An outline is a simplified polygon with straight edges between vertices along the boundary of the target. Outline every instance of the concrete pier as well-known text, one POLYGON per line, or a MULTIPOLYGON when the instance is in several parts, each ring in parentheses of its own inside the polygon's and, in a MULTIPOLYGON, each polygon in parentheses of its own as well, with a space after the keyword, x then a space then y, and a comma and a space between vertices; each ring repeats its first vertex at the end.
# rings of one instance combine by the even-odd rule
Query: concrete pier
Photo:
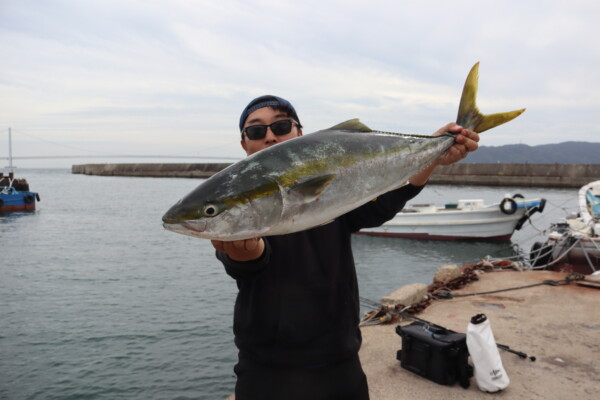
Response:
MULTIPOLYGON (((471 386, 465 390, 457 384, 450 386, 439 385, 401 367, 396 357, 397 350, 401 349, 401 338, 395 331, 396 323, 362 327, 363 343, 360 352, 361 361, 369 382, 370 396, 372 400, 426 399, 469 400, 485 399, 522 400, 572 399, 589 400, 597 398, 600 381, 597 374, 600 370, 598 335, 600 327, 600 318, 597 311, 600 304, 600 289, 585 287, 572 284, 558 286, 542 285, 520 290, 455 298, 451 300, 435 300, 419 317, 458 332, 465 332, 471 317, 476 314, 485 313, 491 322, 495 339, 511 348, 536 357, 535 362, 504 351, 500 351, 502 362, 511 382, 508 388, 497 394, 489 395, 478 389, 475 378, 470 379, 471 386)), ((536 284, 549 280, 562 281, 567 273, 548 271, 501 271, 481 274, 479 280, 453 292, 457 294, 469 294, 536 284)))
MULTIPOLYGON (((459 163, 452 165, 438 168, 429 181, 433 184, 479 185, 488 186, 558 187, 571 188, 578 188, 592 181, 600 179, 600 164, 477 164, 459 163)), ((85 164, 72 166, 72 174, 79 174, 110 176, 165 177, 198 178, 207 178, 231 164, 229 163, 181 163, 143 164, 85 164)))

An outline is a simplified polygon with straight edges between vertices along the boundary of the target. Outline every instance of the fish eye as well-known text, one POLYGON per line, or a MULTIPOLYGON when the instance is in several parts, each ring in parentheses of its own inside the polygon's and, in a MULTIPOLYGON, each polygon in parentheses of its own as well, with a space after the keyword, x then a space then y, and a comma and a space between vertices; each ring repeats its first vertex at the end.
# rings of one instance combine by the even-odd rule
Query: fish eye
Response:
POLYGON ((203 212, 205 216, 212 217, 218 214, 218 209, 215 205, 209 204, 204 207, 203 212))

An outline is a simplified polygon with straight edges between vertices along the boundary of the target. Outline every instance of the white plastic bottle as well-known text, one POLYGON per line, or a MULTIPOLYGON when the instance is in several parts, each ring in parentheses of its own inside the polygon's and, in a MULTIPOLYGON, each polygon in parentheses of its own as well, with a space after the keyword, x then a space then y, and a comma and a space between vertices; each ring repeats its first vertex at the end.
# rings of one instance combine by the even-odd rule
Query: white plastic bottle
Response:
POLYGON ((487 392, 496 392, 504 389, 508 386, 510 382, 502 363, 500 356, 493 334, 490 323, 485 314, 478 314, 473 316, 468 326, 466 338, 467 345, 474 368, 474 376, 480 390, 487 392))

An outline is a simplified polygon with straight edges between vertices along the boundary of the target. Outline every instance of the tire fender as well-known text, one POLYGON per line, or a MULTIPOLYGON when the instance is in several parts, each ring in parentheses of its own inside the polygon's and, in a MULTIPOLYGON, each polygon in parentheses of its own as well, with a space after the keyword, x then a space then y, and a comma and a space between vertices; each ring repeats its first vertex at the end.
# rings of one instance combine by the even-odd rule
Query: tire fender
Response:
POLYGON ((515 200, 511 198, 504 198, 501 202, 499 206, 500 209, 504 214, 511 215, 515 213, 517 209, 517 204, 515 200))

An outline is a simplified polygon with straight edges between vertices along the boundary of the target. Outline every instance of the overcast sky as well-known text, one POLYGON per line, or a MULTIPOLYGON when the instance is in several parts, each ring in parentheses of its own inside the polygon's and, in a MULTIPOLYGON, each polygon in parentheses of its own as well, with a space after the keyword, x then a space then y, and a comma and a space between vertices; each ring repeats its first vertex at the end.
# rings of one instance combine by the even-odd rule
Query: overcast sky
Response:
MULTIPOLYGON (((357 116, 372 129, 428 134, 455 118, 463 83, 472 64, 481 61, 478 104, 484 114, 527 107, 522 117, 482 135, 482 145, 559 143, 570 140, 599 142, 600 130, 597 119, 600 106, 600 2, 592 0, 411 1, 243 0, 237 1, 145 0, 0 0, 0 157, 7 157, 8 127, 13 129, 13 156, 126 154, 243 157, 237 126, 240 112, 251 99, 264 94, 277 94, 294 103, 307 134, 357 116)), ((112 159, 41 161, 19 160, 16 164, 23 167, 91 162, 123 162, 112 159)))

